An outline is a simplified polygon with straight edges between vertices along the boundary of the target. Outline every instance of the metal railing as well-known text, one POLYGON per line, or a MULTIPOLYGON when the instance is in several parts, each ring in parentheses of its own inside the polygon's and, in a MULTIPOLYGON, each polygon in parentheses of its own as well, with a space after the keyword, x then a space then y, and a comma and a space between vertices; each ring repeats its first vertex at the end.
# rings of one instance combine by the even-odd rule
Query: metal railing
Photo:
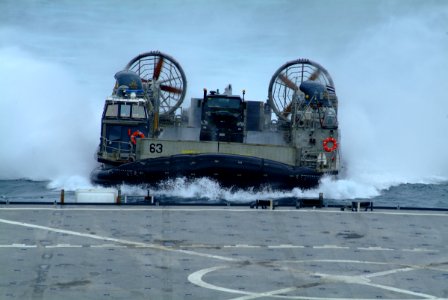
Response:
POLYGON ((130 142, 117 141, 113 141, 103 137, 100 138, 101 141, 100 148, 98 152, 98 156, 109 159, 119 161, 131 161, 135 160, 135 149, 134 145, 130 142))

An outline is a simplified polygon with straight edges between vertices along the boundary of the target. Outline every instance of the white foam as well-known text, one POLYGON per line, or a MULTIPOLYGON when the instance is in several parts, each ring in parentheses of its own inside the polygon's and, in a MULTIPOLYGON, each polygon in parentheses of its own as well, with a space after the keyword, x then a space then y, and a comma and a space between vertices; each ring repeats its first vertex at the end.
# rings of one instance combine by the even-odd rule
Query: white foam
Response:
POLYGON ((95 187, 90 181, 89 177, 73 175, 75 176, 64 176, 58 177, 58 178, 51 181, 47 186, 47 188, 52 189, 60 190, 63 189, 66 191, 75 191, 78 189, 90 189, 95 187))
MULTIPOLYGON (((343 200, 346 199, 369 199, 380 195, 382 191, 396 185, 403 183, 403 181, 395 181, 386 179, 374 181, 370 181, 368 176, 364 180, 338 179, 332 176, 326 176, 321 179, 319 187, 308 190, 302 190, 297 188, 287 191, 278 191, 267 188, 263 189, 246 189, 222 187, 219 183, 208 178, 201 178, 190 180, 184 177, 165 181, 157 187, 152 187, 129 185, 124 184, 120 186, 123 194, 145 196, 149 192, 151 196, 162 197, 175 198, 194 201, 199 199, 209 201, 218 201, 225 200, 233 203, 254 201, 260 199, 273 199, 305 197, 318 197, 320 193, 323 193, 325 199, 343 200)), ((415 181, 411 183, 436 184, 446 182, 446 179, 441 177, 433 177, 426 180, 415 181)))
POLYGON ((2 147, 0 147, 0 179, 26 178, 36 180, 63 180, 68 177, 87 176, 95 164, 94 155, 99 134, 98 119, 101 114, 94 114, 89 103, 88 94, 84 94, 81 87, 70 73, 62 66, 41 60, 17 48, 2 48, 0 52, 2 67, 0 71, 0 79, 2 86, 2 91, 0 115, 0 135, 2 139, 2 147))

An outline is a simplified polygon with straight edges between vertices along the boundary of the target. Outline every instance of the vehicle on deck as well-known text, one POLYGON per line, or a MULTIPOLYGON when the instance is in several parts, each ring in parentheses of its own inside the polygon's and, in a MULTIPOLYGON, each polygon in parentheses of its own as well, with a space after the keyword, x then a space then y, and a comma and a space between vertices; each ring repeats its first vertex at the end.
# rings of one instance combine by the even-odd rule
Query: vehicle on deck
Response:
POLYGON ((200 141, 213 141, 236 142, 242 143, 244 139, 245 125, 244 119, 245 103, 241 97, 232 95, 232 89, 230 84, 226 89, 224 94, 219 94, 214 91, 207 95, 207 90, 204 90, 204 97, 201 103, 201 122, 200 141))

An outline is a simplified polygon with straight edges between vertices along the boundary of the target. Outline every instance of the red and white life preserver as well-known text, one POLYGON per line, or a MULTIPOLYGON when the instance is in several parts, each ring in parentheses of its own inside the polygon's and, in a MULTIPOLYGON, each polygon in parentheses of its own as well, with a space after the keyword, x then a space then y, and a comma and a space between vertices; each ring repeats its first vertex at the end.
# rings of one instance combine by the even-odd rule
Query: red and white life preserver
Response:
POLYGON ((336 150, 338 146, 336 139, 332 137, 327 137, 323 142, 323 149, 327 152, 332 152, 336 150), (329 147, 329 143, 333 144, 331 145, 333 146, 329 147))
POLYGON ((131 143, 135 145, 136 145, 136 137, 143 138, 145 138, 145 135, 141 132, 137 130, 137 131, 134 132, 130 137, 131 143))

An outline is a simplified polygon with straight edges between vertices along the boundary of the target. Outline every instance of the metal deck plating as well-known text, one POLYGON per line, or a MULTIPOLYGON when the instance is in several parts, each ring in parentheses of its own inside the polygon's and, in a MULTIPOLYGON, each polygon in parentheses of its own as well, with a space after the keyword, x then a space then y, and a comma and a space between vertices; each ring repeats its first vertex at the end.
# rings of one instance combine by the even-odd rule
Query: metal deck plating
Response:
POLYGON ((448 277, 448 212, 395 211, 351 212, 327 208, 312 210, 277 208, 273 210, 260 210, 237 207, 199 207, 51 206, 28 206, 4 205, 0 207, 0 249, 2 270, 0 274, 0 299, 277 299, 448 299, 447 281, 448 277))

